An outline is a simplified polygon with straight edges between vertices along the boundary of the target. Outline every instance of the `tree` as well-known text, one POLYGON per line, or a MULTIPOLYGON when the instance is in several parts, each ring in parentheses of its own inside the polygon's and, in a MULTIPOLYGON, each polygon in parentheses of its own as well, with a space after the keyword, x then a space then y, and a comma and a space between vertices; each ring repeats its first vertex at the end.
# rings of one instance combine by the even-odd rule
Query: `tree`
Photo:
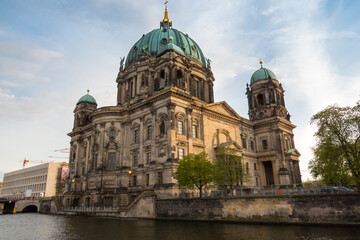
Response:
POLYGON ((202 190, 205 185, 213 181, 214 177, 214 167, 212 163, 208 159, 208 155, 204 152, 197 154, 188 154, 186 157, 185 155, 183 160, 179 161, 179 165, 175 174, 177 178, 179 185, 185 186, 189 188, 196 186, 199 190, 201 199, 202 195, 202 190))
POLYGON ((248 180, 250 176, 247 169, 245 167, 241 156, 238 156, 238 150, 227 147, 219 147, 217 150, 217 154, 215 162, 215 182, 220 186, 229 187, 232 195, 234 186, 238 186, 241 185, 248 180))
POLYGON ((339 184, 344 185, 351 183, 352 179, 351 172, 346 161, 346 160, 342 154, 341 149, 337 146, 335 146, 330 143, 324 143, 313 149, 313 153, 315 158, 309 162, 309 168, 310 172, 314 178, 321 177, 322 181, 327 185, 335 185, 339 184))
POLYGON ((353 107, 340 107, 336 105, 330 106, 314 115, 311 120, 311 123, 317 123, 318 129, 315 135, 317 142, 313 150, 314 154, 314 158, 310 163, 309 169, 314 177, 321 176, 327 184, 341 183, 346 183, 353 179, 360 190, 360 101, 353 107))

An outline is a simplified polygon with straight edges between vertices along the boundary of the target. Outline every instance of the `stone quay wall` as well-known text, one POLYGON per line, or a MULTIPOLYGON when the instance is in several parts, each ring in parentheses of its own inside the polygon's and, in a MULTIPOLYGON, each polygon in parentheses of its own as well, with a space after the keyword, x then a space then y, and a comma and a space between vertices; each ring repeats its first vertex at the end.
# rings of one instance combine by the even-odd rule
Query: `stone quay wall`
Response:
POLYGON ((273 223, 296 224, 340 224, 349 225, 353 224, 360 225, 360 194, 346 194, 326 195, 310 195, 288 196, 258 197, 227 198, 219 199, 177 199, 157 200, 155 210, 157 219, 190 220, 225 221, 251 223, 273 223))

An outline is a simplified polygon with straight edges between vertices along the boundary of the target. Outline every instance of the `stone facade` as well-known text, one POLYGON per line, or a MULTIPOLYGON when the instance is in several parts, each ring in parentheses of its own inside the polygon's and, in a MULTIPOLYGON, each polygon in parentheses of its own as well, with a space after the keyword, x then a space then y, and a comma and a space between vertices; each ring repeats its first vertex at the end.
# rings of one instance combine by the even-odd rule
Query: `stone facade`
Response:
POLYGON ((210 67, 210 61, 205 59, 197 44, 186 35, 179 31, 170 29, 167 11, 159 31, 155 30, 141 38, 130 51, 124 69, 122 61, 116 81, 118 90, 117 105, 97 108, 96 101, 88 94, 79 100, 74 111, 74 129, 68 134, 71 138, 71 149, 69 165, 70 173, 64 193, 64 206, 126 206, 145 190, 153 189, 158 192, 174 194, 181 191, 174 176, 178 161, 188 154, 205 151, 213 161, 216 155, 216 147, 226 143, 238 149, 251 176, 251 180, 246 183, 246 188, 258 188, 269 185, 283 185, 300 184, 301 180, 298 161, 300 154, 296 151, 292 131, 295 127, 291 122, 285 106, 282 85, 275 79, 264 79, 253 83, 247 88, 250 120, 239 116, 226 102, 214 102, 213 86, 215 80, 210 67), (157 45, 153 47, 156 35, 165 34, 164 38, 158 37, 157 45), (145 44, 146 40, 153 45, 145 44))

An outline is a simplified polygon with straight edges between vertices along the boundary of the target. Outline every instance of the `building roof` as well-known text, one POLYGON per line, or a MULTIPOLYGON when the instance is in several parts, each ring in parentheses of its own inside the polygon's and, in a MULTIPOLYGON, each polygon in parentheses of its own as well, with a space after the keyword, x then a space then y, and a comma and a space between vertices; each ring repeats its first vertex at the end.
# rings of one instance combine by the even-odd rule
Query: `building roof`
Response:
POLYGON ((187 35, 176 29, 172 28, 172 24, 171 20, 169 20, 167 8, 166 7, 164 18, 160 23, 160 29, 155 29, 148 33, 143 35, 133 46, 130 50, 126 58, 125 67, 127 67, 139 59, 141 55, 154 56, 159 56, 163 54, 168 51, 173 51, 184 56, 191 58, 199 62, 204 66, 207 66, 207 61, 197 43, 187 35))
POLYGON ((97 105, 95 98, 88 93, 87 94, 83 96, 78 100, 77 104, 81 103, 85 103, 83 102, 88 103, 95 104, 97 105))
POLYGON ((250 84, 251 84, 259 80, 268 79, 271 77, 271 79, 277 79, 275 74, 270 70, 266 68, 261 67, 261 68, 254 72, 251 78, 250 84))

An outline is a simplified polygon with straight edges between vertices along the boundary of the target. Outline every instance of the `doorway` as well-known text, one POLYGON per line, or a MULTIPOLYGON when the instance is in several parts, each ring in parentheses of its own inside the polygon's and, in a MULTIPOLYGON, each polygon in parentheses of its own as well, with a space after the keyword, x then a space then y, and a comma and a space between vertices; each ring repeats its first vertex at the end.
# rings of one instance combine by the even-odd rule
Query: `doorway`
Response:
POLYGON ((266 179, 266 185, 274 185, 274 179, 273 172, 272 161, 265 161, 267 162, 263 162, 264 167, 265 171, 266 179))

